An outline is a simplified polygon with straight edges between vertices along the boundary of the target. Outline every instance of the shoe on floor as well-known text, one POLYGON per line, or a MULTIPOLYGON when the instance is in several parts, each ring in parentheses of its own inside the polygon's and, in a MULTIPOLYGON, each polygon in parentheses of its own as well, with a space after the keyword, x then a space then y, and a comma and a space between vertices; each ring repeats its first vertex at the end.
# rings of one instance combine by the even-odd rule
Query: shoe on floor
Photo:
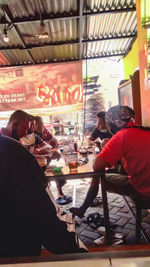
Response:
POLYGON ((90 213, 89 215, 84 217, 83 220, 83 222, 88 224, 91 228, 95 230, 96 229, 100 226, 103 225, 104 221, 103 223, 104 220, 99 213, 95 212, 94 213, 90 213))
POLYGON ((72 213, 72 216, 77 216, 81 219, 82 218, 84 214, 81 210, 80 208, 72 207, 68 210, 72 213))
POLYGON ((100 223, 101 217, 99 213, 95 212, 93 213, 88 214, 88 216, 85 216, 83 219, 84 222, 90 224, 88 223, 92 223, 99 224, 98 227, 99 226, 101 225, 98 223, 100 223))
POLYGON ((65 205, 70 203, 71 201, 72 203, 72 197, 65 195, 67 196, 63 195, 65 196, 59 197, 56 199, 56 203, 59 205, 65 205))
MULTIPOLYGON (((94 243, 97 245, 106 245, 106 241, 104 237, 105 236, 103 236, 99 238, 95 240, 94 239, 94 243)), ((123 243, 123 240, 121 239, 116 238, 112 238, 111 243, 112 246, 117 245, 123 243)))
MULTIPOLYGON (((99 234, 104 236, 105 234, 105 227, 103 226, 101 226, 97 228, 97 231, 99 234)), ((111 229, 110 228, 111 234, 113 234, 113 230, 111 229)))
POLYGON ((102 204, 102 198, 100 197, 96 197, 91 204, 90 207, 96 207, 102 204))
MULTIPOLYGON (((123 238, 123 234, 119 233, 116 232, 116 233, 112 231, 114 230, 110 229, 112 238, 122 239, 123 238)), ((105 227, 101 226, 97 228, 97 232, 101 235, 105 235, 105 227)))

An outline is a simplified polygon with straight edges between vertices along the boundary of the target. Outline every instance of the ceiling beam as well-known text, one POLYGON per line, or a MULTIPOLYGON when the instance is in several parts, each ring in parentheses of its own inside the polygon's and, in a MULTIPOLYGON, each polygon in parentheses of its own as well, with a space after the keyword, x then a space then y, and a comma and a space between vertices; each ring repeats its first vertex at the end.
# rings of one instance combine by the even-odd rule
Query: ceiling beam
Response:
MULTIPOLYGON (((14 26, 13 29, 14 30, 16 35, 20 41, 23 48, 27 50, 28 52, 29 57, 32 63, 33 63, 34 65, 35 61, 31 53, 27 48, 25 43, 22 37, 21 33, 18 28, 18 26, 14 25, 12 26, 14 26)), ((6 7, 3 7, 5 11, 5 15, 6 19, 9 23, 13 24, 13 19, 11 13, 8 8, 9 7, 4 6, 6 7)))
POLYGON ((105 58, 112 57, 116 57, 121 56, 119 57, 125 56, 125 53, 121 53, 123 52, 116 54, 109 54, 108 52, 107 56, 105 53, 105 55, 90 57, 82 57, 82 60, 89 60, 96 59, 105 58))
POLYGON ((100 11, 93 12, 91 11, 92 12, 83 13, 84 18, 86 16, 96 16, 105 14, 109 14, 124 13, 132 12, 136 11, 136 5, 132 7, 123 8, 109 9, 108 9, 100 11))
POLYGON ((92 42, 96 42, 110 40, 121 39, 134 38, 136 35, 136 33, 133 33, 129 34, 125 34, 127 35, 122 34, 124 35, 112 36, 99 38, 91 39, 83 40, 83 43, 87 43, 88 41, 88 43, 92 42))
POLYGON ((137 33, 133 38, 131 42, 130 43, 129 47, 125 53, 125 56, 127 56, 127 55, 131 50, 134 43, 137 37, 137 33))
MULTIPOLYGON (((82 57, 81 60, 87 60, 98 59, 102 58, 117 57, 124 57, 125 55, 125 53, 121 53, 123 52, 116 54, 107 54, 99 56, 91 57, 82 57)), ((35 65, 47 64, 52 63, 59 63, 68 62, 79 61, 79 59, 75 59, 77 58, 73 59, 68 59, 64 60, 60 59, 56 60, 52 60, 44 62, 36 62, 35 65)), ((30 66, 33 64, 22 64, 22 63, 20 64, 16 63, 18 64, 4 65, 0 65, 0 68, 8 67, 17 66, 25 66, 30 65, 30 66)))
MULTIPOLYGON (((75 40, 67 41, 56 42, 52 42, 43 44, 44 43, 40 44, 26 45, 26 47, 22 46, 7 46, 0 47, 0 51, 9 50, 29 50, 34 48, 54 46, 66 45, 73 44, 77 44, 79 43, 79 39, 75 40)), ((93 39, 82 40, 82 43, 86 43, 97 42, 109 40, 122 39, 132 38, 136 38, 137 34, 138 33, 130 33, 132 34, 123 35, 108 37, 99 38, 93 39)))
MULTIPOLYGON (((136 6, 134 6, 132 7, 111 9, 99 11, 93 12, 87 12, 82 14, 82 17, 96 16, 105 14, 109 14, 124 13, 136 11, 136 6)), ((52 14, 42 14, 42 17, 43 21, 47 21, 61 19, 80 19, 80 15, 78 11, 76 12, 71 12, 62 14, 64 15, 52 14)), ((11 18, 11 22, 12 22, 14 26, 17 25, 27 23, 36 22, 40 22, 40 17, 38 16, 32 16, 28 17, 16 18, 11 18)), ((1 16, 0 23, 3 24, 8 24, 8 23, 7 19, 3 16, 2 18, 1 16)), ((7 10, 9 8, 5 5, 3 5, 1 6, 7 10)))

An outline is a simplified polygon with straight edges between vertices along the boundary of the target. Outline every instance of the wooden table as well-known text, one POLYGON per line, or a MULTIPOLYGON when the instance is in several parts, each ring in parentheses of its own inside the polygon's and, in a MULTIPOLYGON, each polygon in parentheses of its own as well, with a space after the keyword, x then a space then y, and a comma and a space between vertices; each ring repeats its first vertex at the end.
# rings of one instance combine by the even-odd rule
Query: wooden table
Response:
MULTIPOLYGON (((93 177, 91 178, 98 177, 101 179, 101 187, 103 203, 103 206, 104 220, 106 232, 105 236, 106 244, 110 244, 111 243, 110 236, 110 229, 109 214, 108 209, 107 194, 105 188, 105 173, 104 171, 94 172, 92 166, 93 166, 93 162, 95 158, 96 157, 92 154, 89 154, 88 157, 88 162, 87 164, 79 165, 77 171, 73 173, 71 173, 68 166, 67 167, 63 158, 61 158, 59 162, 58 160, 57 166, 63 166, 62 170, 63 171, 59 173, 55 172, 55 173, 48 169, 45 174, 49 183, 49 181, 54 181, 57 179, 65 178, 67 180, 79 179, 93 177)), ((53 166, 53 160, 50 164, 50 166, 53 166)), ((81 159, 83 159, 82 156, 81 159)))

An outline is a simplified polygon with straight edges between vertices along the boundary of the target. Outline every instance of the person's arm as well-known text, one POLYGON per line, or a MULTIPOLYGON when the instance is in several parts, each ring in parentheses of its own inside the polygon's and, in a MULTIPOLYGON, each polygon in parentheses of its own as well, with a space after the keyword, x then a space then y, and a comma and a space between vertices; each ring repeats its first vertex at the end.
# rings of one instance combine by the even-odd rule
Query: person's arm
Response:
POLYGON ((106 167, 110 167, 109 163, 105 161, 102 157, 96 157, 96 158, 93 165, 93 170, 96 171, 105 170, 106 167))
POLYGON ((42 155, 51 154, 52 154, 51 151, 52 153, 51 149, 52 147, 50 145, 43 141, 43 142, 37 145, 36 146, 34 150, 34 154, 42 155))
POLYGON ((96 141, 95 140, 91 135, 88 140, 89 143, 96 141))
POLYGON ((54 148, 58 148, 59 145, 57 139, 54 137, 52 137, 52 138, 49 142, 50 145, 54 148))
POLYGON ((93 165, 93 167, 94 171, 98 171, 103 170, 107 167, 110 167, 114 165, 117 161, 122 159, 123 157, 123 141, 122 136, 119 132, 113 136, 107 143, 101 152, 101 153, 98 154, 93 165))
POLYGON ((50 144, 52 147, 53 148, 58 148, 59 145, 57 140, 45 127, 44 131, 47 136, 47 138, 46 142, 50 144))
POLYGON ((52 149, 52 147, 47 143, 43 141, 43 142, 38 145, 34 150, 34 156, 37 157, 41 155, 41 156, 44 155, 46 155, 44 156, 48 159, 47 160, 49 164, 51 160, 55 160, 55 159, 59 160, 60 158, 60 153, 57 151, 52 149))
POLYGON ((38 145, 35 146, 33 153, 35 157, 39 155, 51 156, 50 157, 52 156, 51 146, 43 141, 43 142, 38 145))
POLYGON ((35 135, 35 146, 34 153, 32 154, 38 155, 36 154, 41 155, 52 154, 51 152, 51 148, 52 148, 49 144, 45 142, 36 134, 35 135))
POLYGON ((88 140, 88 144, 90 145, 94 145, 95 144, 98 148, 100 152, 101 150, 100 142, 98 141, 95 142, 95 140, 99 137, 101 139, 100 135, 101 136, 99 129, 96 127, 93 131, 91 135, 88 140))
POLYGON ((89 138, 89 143, 92 142, 94 142, 99 136, 98 132, 99 134, 99 131, 97 127, 96 127, 91 134, 91 136, 89 138))
POLYGON ((50 164, 51 159, 55 160, 53 159, 55 159, 59 160, 60 158, 60 153, 54 148, 53 150, 52 147, 49 143, 47 143, 41 139, 38 135, 35 134, 36 138, 34 153, 33 153, 36 158, 39 155, 45 155, 45 156, 50 164))

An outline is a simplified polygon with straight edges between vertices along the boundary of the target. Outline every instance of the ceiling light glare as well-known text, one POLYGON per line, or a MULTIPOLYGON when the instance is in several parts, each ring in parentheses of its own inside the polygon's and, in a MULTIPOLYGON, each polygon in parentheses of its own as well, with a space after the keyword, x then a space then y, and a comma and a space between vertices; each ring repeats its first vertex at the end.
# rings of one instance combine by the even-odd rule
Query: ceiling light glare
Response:
POLYGON ((6 34, 3 39, 5 43, 6 42, 9 42, 9 38, 6 34))
POLYGON ((49 37, 48 33, 46 32, 42 32, 44 33, 40 33, 38 37, 40 38, 38 39, 44 39, 49 37))
POLYGON ((40 23, 39 37, 39 39, 44 39, 49 37, 49 35, 47 31, 46 30, 46 26, 42 20, 40 23))

